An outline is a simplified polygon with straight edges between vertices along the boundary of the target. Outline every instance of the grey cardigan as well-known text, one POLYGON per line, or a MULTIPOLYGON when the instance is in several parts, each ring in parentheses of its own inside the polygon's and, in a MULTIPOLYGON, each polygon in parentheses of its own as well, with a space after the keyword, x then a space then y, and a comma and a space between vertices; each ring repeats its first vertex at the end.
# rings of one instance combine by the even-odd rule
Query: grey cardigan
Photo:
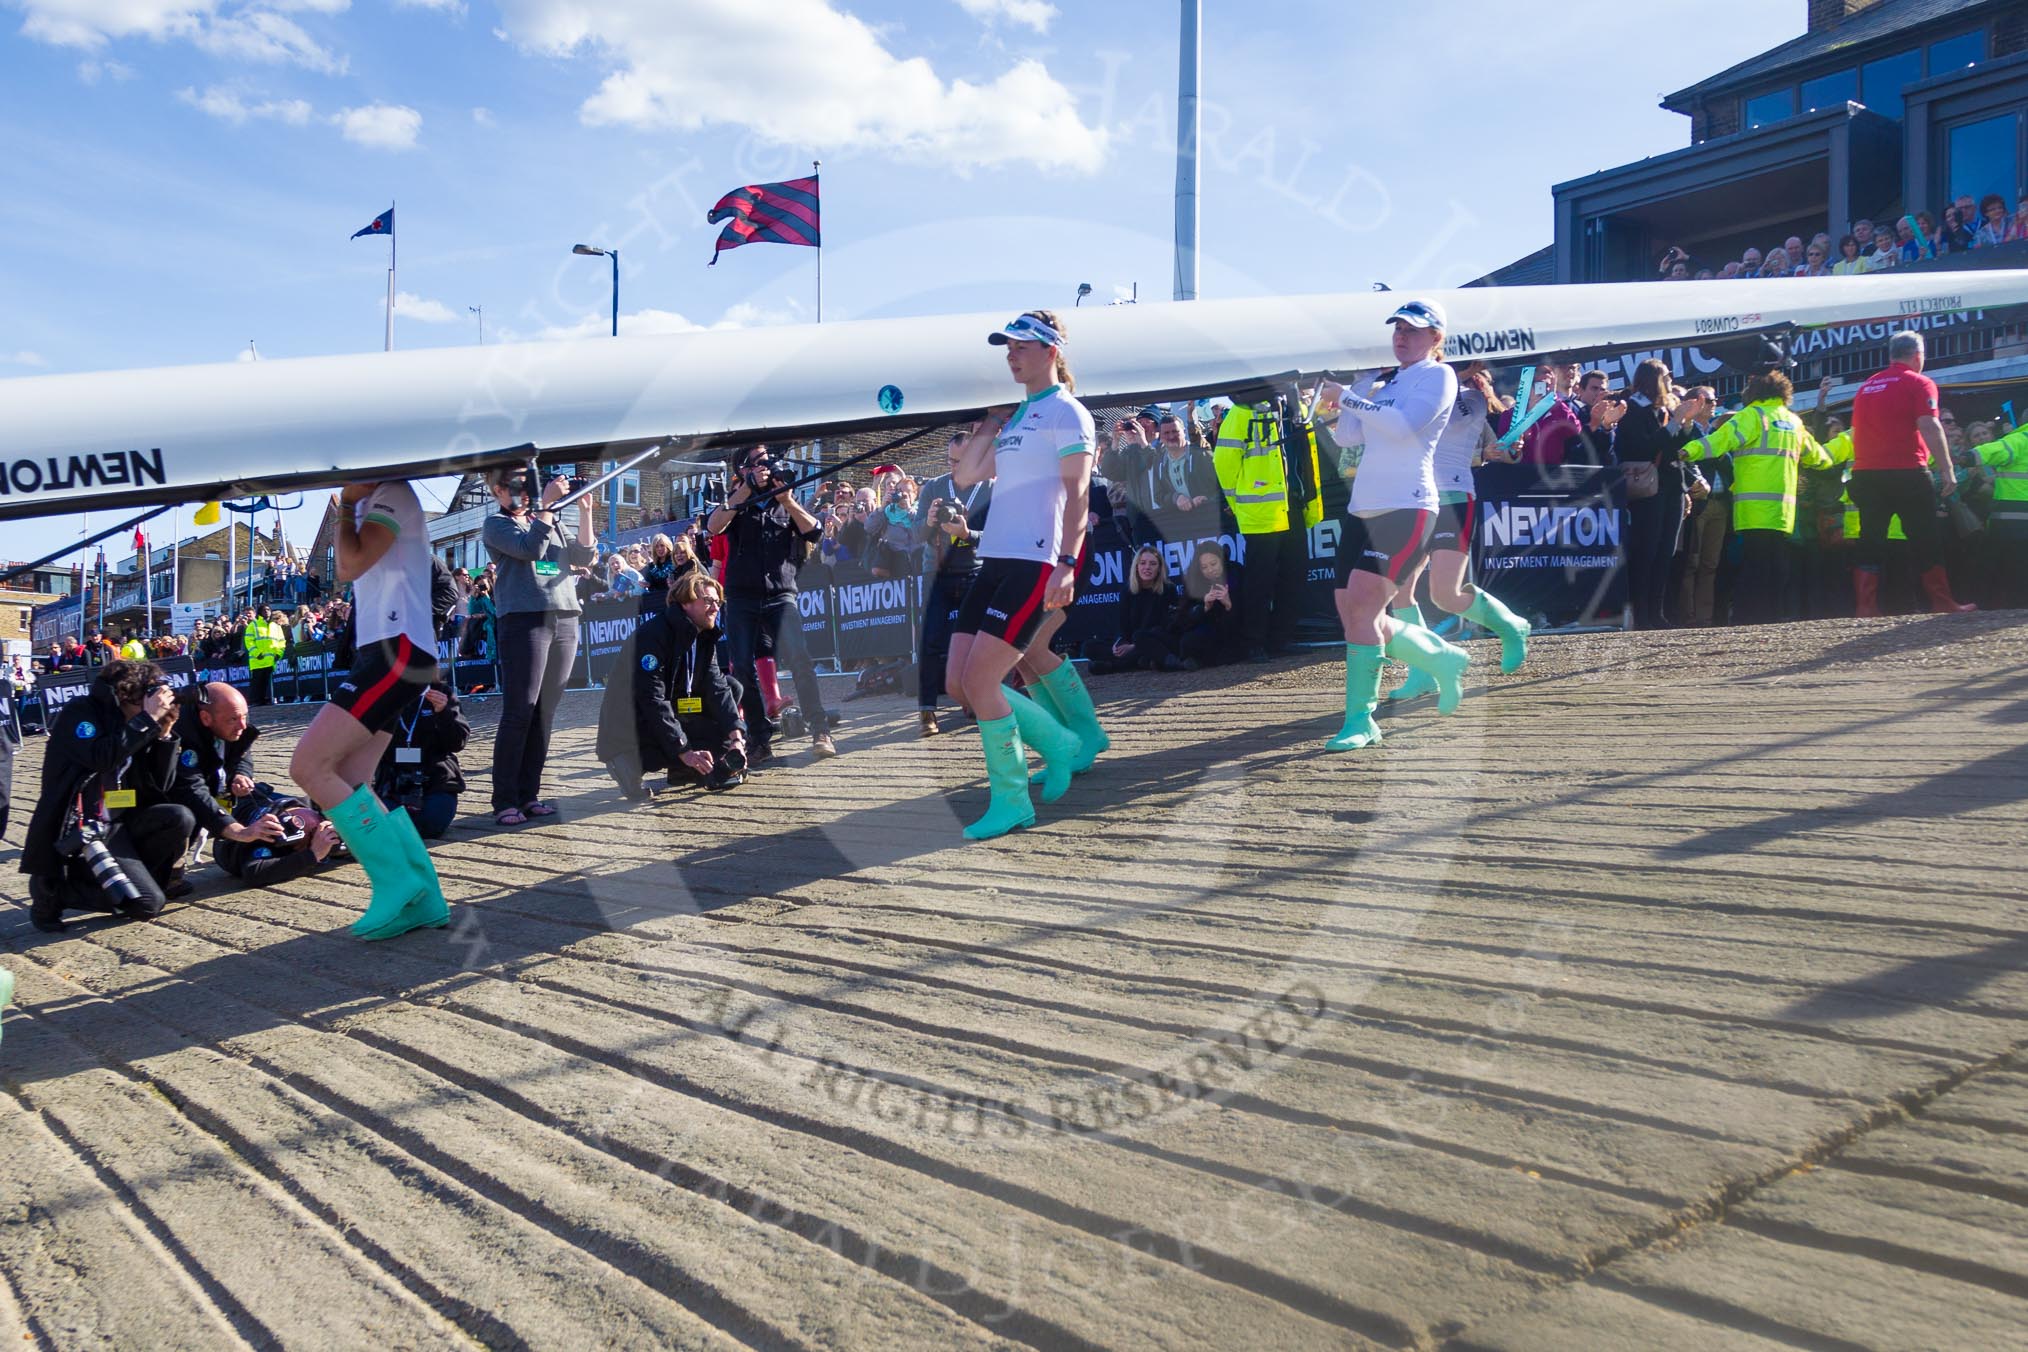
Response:
POLYGON ((581 609, 572 568, 596 562, 597 548, 571 542, 562 528, 555 523, 536 520, 532 513, 516 518, 503 512, 486 518, 481 537, 498 568, 492 599, 498 614, 541 612, 577 614, 581 609), (555 573, 539 577, 534 569, 537 562, 556 565, 555 573))

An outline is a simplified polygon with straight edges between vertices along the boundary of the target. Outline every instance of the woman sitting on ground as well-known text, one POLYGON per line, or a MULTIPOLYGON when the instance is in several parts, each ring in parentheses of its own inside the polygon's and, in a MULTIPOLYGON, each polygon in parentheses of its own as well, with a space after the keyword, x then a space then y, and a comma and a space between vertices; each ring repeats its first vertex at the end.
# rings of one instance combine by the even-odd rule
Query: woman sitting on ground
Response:
POLYGON ((1201 541, 1184 576, 1176 642, 1181 667, 1186 670, 1219 665, 1231 659, 1238 638, 1239 570, 1228 562, 1224 547, 1216 541, 1201 541))
POLYGON ((1165 561, 1157 547, 1144 545, 1134 558, 1126 588, 1120 595, 1118 611, 1118 635, 1113 639, 1098 638, 1087 640, 1082 651, 1094 676, 1138 668, 1181 669, 1172 648, 1172 636, 1177 618, 1180 594, 1171 588, 1165 561))

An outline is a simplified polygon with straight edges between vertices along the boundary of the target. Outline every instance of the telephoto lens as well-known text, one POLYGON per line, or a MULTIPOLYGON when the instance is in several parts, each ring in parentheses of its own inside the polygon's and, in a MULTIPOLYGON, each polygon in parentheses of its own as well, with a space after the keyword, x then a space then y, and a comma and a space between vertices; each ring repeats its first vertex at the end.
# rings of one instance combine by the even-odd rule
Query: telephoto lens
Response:
POLYGON ((122 907, 130 906, 142 901, 142 894, 125 873, 120 861, 94 832, 86 832, 82 843, 81 854, 94 880, 109 900, 122 907))

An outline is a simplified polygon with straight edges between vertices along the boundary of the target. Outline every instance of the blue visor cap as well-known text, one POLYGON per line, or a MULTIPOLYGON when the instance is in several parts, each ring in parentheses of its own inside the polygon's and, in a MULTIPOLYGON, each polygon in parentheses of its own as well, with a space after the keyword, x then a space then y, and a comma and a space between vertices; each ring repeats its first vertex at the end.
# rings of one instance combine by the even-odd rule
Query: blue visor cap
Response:
POLYGON ((993 345, 1004 345, 1012 341, 1037 341, 1053 348, 1060 348, 1065 344, 1062 336, 1049 325, 1030 315, 1023 314, 1009 323, 1001 330, 989 334, 987 342, 993 345))
POLYGON ((1389 317, 1388 323, 1405 323, 1418 328, 1447 328, 1446 318, 1440 306, 1433 302, 1414 300, 1404 304, 1389 317))

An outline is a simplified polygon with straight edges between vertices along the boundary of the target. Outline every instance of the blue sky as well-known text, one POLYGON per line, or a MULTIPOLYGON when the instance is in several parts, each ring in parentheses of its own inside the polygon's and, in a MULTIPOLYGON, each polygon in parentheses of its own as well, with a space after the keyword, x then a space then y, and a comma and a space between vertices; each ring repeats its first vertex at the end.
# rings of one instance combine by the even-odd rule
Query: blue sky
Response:
MULTIPOLYGON (((1170 296, 1177 5, 1148 0, 257 0, 0 0, 0 376, 236 360, 253 340, 266 358, 378 349, 381 343, 387 244, 346 238, 396 200, 400 241, 397 348, 472 343, 483 306, 487 341, 606 333, 607 261, 570 255, 577 241, 622 248, 622 333, 810 320, 816 306, 813 250, 749 245, 714 266, 705 210, 727 189, 823 168, 825 315, 832 319, 1069 304, 1081 281, 1103 302, 1139 286, 1143 302, 1170 296)), ((1641 6, 1583 0, 1537 9, 1484 0, 1379 7, 1284 0, 1244 5, 1204 6, 1203 295, 1216 296, 1455 284, 1542 246, 1551 236, 1549 184, 1686 144, 1688 121, 1655 107, 1660 96, 1801 32, 1805 0, 1666 0, 1641 6)), ((8 553, 26 556, 76 536, 75 521, 11 528, 8 553)))

